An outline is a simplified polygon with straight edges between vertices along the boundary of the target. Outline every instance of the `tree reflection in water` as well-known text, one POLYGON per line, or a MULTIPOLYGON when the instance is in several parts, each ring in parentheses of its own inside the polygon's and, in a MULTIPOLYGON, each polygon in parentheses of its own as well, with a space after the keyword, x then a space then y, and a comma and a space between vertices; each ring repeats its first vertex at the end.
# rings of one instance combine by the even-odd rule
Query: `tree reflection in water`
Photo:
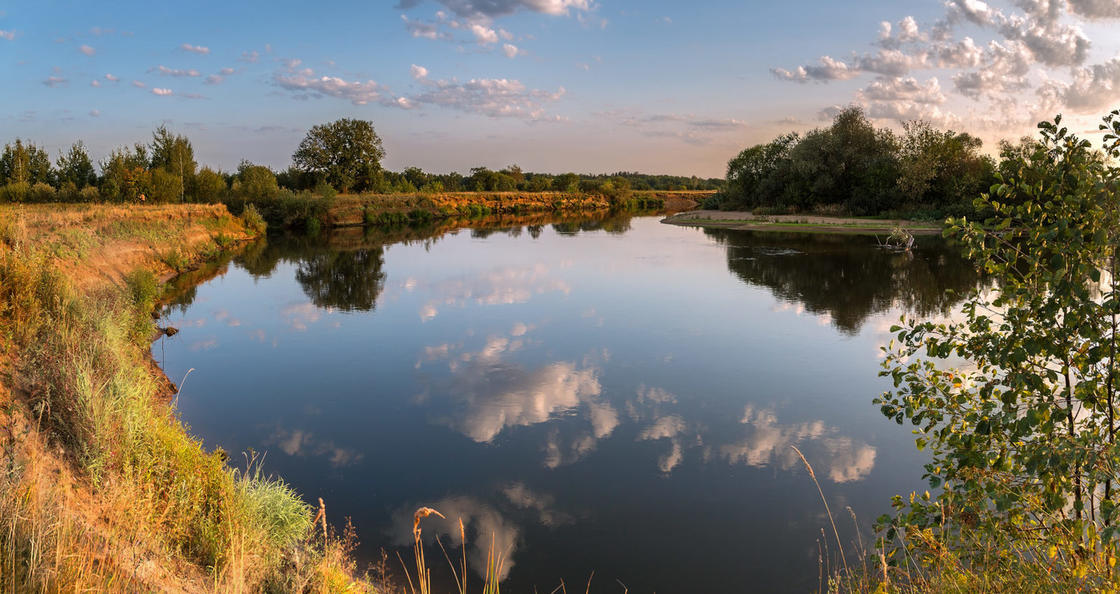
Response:
POLYGON ((730 271, 746 283, 767 288, 780 300, 802 304, 808 312, 827 315, 838 330, 850 335, 856 334, 869 316, 895 308, 902 308, 920 317, 946 313, 982 280, 980 274, 955 246, 938 237, 920 237, 912 253, 880 249, 873 238, 844 235, 734 231, 722 229, 705 229, 705 234, 727 247, 727 261, 730 271))

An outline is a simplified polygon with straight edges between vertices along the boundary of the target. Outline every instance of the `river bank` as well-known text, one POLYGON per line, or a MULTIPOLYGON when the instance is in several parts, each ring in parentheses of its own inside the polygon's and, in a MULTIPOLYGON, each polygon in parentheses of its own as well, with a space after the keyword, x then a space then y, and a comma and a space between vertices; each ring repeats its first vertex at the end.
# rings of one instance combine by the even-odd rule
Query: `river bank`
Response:
POLYGON ((939 235, 943 226, 935 222, 888 219, 852 218, 809 215, 754 215, 750 212, 736 211, 691 210, 674 214, 663 219, 662 223, 684 226, 707 227, 754 231, 851 234, 873 235, 890 233, 893 228, 900 227, 914 235, 939 235))
POLYGON ((0 473, 0 591, 81 590, 206 591, 287 590, 353 583, 343 540, 313 538, 311 508, 284 483, 261 472, 258 460, 234 470, 225 451, 207 449, 188 433, 169 404, 178 392, 151 359, 148 342, 155 331, 152 315, 164 280, 212 261, 260 233, 259 219, 234 217, 221 205, 132 206, 52 205, 0 206, 0 460, 7 472, 0 473))
POLYGON ((237 216, 247 204, 254 204, 273 229, 283 228, 313 230, 321 228, 360 226, 394 226, 495 216, 524 215, 580 216, 617 211, 662 210, 673 212, 695 208, 711 192, 697 191, 636 191, 610 196, 600 193, 521 192, 471 192, 321 196, 310 193, 281 190, 277 196, 254 198, 239 196, 228 197, 225 201, 231 212, 237 216))

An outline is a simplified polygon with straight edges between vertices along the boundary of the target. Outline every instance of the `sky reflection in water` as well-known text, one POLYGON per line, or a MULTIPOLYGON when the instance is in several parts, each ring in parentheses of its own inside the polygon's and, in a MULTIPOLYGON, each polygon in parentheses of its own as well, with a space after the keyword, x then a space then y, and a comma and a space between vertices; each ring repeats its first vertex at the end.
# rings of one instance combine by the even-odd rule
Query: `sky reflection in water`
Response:
POLYGON ((914 256, 882 252, 867 238, 776 235, 678 228, 649 217, 461 231, 436 237, 402 231, 395 236, 351 230, 315 238, 273 238, 249 248, 219 276, 185 293, 164 320, 183 332, 152 347, 173 380, 194 368, 179 400, 180 415, 209 447, 269 452, 265 468, 281 475, 311 500, 322 495, 336 522, 351 516, 369 557, 381 546, 408 545, 413 508, 434 506, 450 519, 428 523, 427 533, 459 547, 458 517, 467 525, 468 560, 480 569, 491 537, 508 555, 505 587, 517 592, 585 582, 591 571, 606 585, 618 578, 636 593, 739 589, 798 590, 815 587, 817 544, 824 509, 790 445, 800 447, 817 471, 834 512, 849 505, 866 521, 887 510, 890 495, 920 488, 921 461, 908 430, 883 419, 870 401, 886 387, 878 374, 878 348, 901 311, 940 315, 955 304, 944 289, 964 292, 978 282, 970 266, 938 239, 922 238, 914 256))

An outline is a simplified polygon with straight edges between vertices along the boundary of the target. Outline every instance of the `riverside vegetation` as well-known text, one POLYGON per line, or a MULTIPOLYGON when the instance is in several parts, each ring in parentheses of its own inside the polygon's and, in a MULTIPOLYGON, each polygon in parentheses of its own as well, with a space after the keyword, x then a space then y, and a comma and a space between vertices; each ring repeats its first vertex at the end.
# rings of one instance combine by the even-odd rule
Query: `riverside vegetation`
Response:
POLYGON ((235 215, 251 203, 273 227, 298 227, 311 229, 338 224, 397 224, 441 218, 517 213, 662 208, 673 199, 688 207, 719 187, 721 180, 621 172, 610 175, 549 174, 525 172, 515 164, 498 171, 482 167, 471 168, 470 175, 429 173, 412 166, 399 173, 382 169, 383 144, 369 121, 342 119, 312 128, 293 154, 293 165, 281 172, 243 160, 234 174, 198 166, 190 140, 161 126, 154 131, 151 142, 115 149, 96 166, 80 140, 52 162, 45 149, 19 138, 5 145, 0 160, 0 203, 91 202, 128 203, 226 203, 235 215))
POLYGON ((236 219, 221 204, 135 208, 100 206, 0 206, 0 446, 0 591, 175 591, 340 590, 374 585, 352 577, 346 539, 327 534, 315 539, 309 507, 284 482, 261 473, 260 460, 251 454, 239 463, 220 450, 207 452, 180 424, 167 400, 176 394, 146 352, 155 329, 151 313, 160 294, 159 277, 181 271, 263 231, 262 221, 252 208, 236 219))

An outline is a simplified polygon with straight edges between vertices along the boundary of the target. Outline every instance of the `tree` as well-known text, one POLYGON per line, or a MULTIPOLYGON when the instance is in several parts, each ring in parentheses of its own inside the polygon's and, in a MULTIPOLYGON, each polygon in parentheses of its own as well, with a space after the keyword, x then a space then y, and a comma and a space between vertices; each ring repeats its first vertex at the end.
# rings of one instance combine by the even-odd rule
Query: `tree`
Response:
POLYGON ((368 190, 374 186, 376 174, 381 170, 380 160, 385 156, 382 141, 375 131, 372 122, 343 118, 331 123, 312 127, 293 155, 295 167, 323 178, 340 192, 368 190))
POLYGON ((126 147, 115 149, 101 165, 102 174, 100 192, 105 199, 113 201, 135 201, 149 190, 150 180, 150 174, 148 170, 149 160, 147 150, 143 144, 136 143, 131 151, 126 147))
POLYGON ((269 167, 255 165, 248 161, 242 161, 238 169, 238 173, 232 187, 233 192, 249 200, 254 200, 275 198, 279 193, 279 188, 276 176, 269 167))
POLYGON ((51 165, 49 156, 45 150, 31 143, 26 143, 17 138, 13 144, 6 144, 3 151, 0 155, 0 179, 7 183, 26 183, 30 184, 43 183, 51 183, 51 165))
POLYGON ((1021 163, 978 201, 977 207, 995 214, 982 225, 963 219, 951 220, 948 234, 963 241, 971 257, 996 280, 992 289, 975 291, 965 304, 961 322, 904 321, 892 329, 898 340, 887 348, 883 374, 893 379, 894 388, 877 401, 886 417, 914 425, 918 446, 933 450, 925 475, 939 494, 896 501, 903 513, 894 521, 910 534, 926 533, 932 541, 966 550, 984 549, 1011 555, 1006 562, 1054 559, 1046 572, 1075 571, 1080 559, 1091 560, 1104 544, 1114 545, 1120 523, 1116 482, 1120 475, 1120 447, 1116 444, 1120 384, 1117 347, 1120 310, 1117 243, 1120 224, 1120 171, 1114 164, 1120 156, 1120 110, 1105 118, 1103 151, 1112 164, 1061 125, 1061 118, 1039 124, 1042 139, 1020 153, 1021 163))
POLYGON ((179 177, 179 199, 184 200, 187 186, 192 182, 197 165, 194 159, 193 147, 186 137, 173 134, 162 124, 153 133, 153 139, 151 145, 151 168, 160 169, 179 177))
POLYGON ((969 209, 973 198, 989 188, 993 180, 994 166, 990 159, 980 154, 983 141, 968 134, 937 130, 925 121, 912 121, 903 123, 904 133, 900 142, 900 156, 898 185, 903 194, 903 199, 916 205, 927 205, 942 210, 946 208, 969 209))
POLYGON ((81 141, 76 141, 65 154, 60 154, 56 162, 56 178, 59 185, 70 183, 79 189, 96 184, 97 177, 96 171, 84 145, 81 141))
POLYGON ((225 178, 220 174, 207 167, 203 167, 195 176, 191 189, 191 193, 194 199, 200 202, 209 203, 217 203, 228 188, 225 178))
POLYGON ((732 206, 755 206, 761 203, 760 191, 764 181, 773 176, 782 161, 788 159, 790 150, 799 141, 799 137, 795 132, 781 136, 770 143, 753 146, 744 150, 728 163, 725 193, 727 203, 732 206))

